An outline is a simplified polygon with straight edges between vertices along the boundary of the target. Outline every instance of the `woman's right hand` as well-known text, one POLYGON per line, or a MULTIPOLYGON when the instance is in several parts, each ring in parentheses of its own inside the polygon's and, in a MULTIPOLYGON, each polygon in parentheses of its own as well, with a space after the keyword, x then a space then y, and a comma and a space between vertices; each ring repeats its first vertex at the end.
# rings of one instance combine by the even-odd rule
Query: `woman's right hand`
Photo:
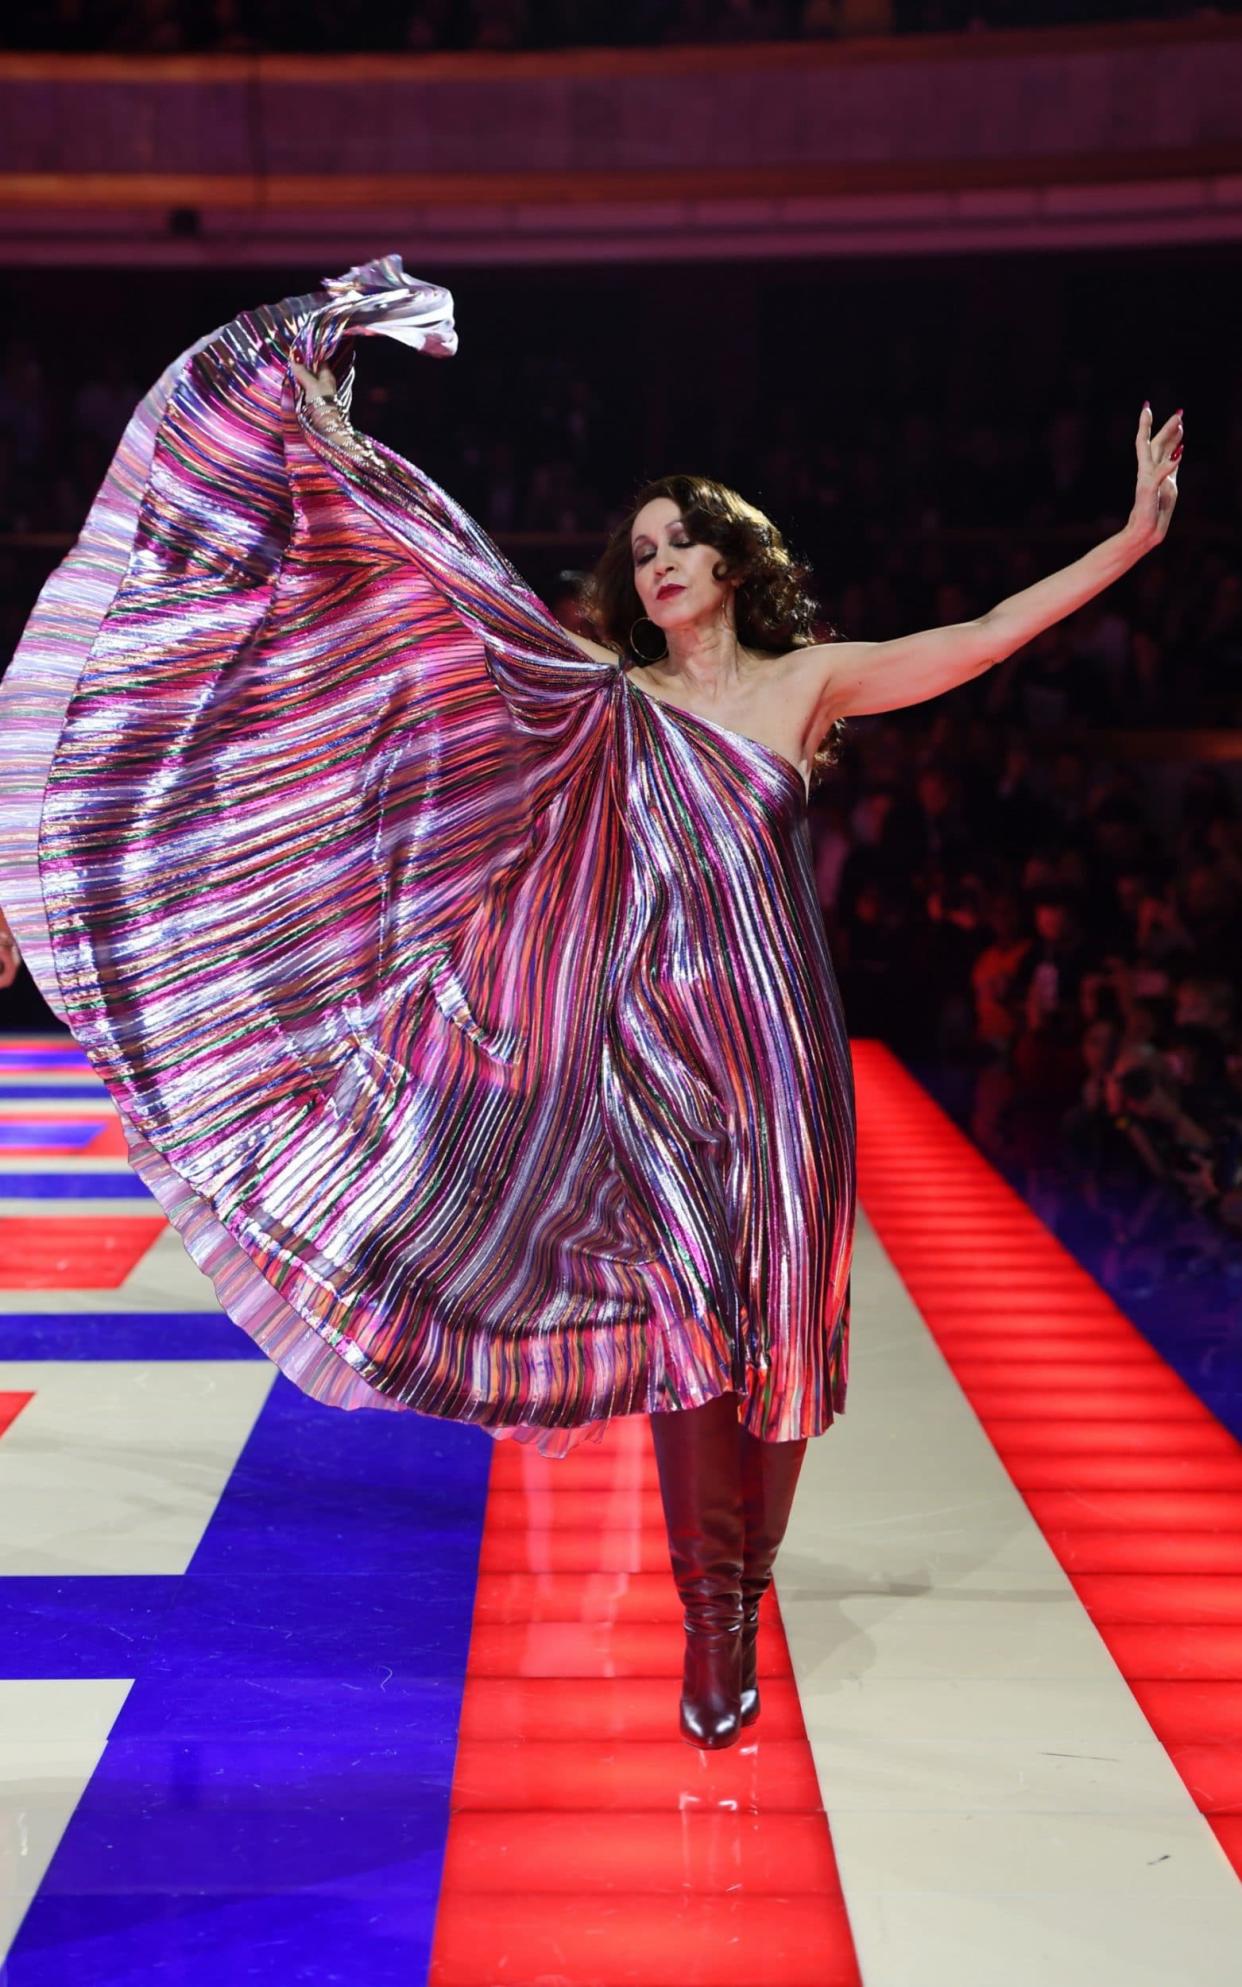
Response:
POLYGON ((317 374, 313 373, 306 367, 290 355, 289 362, 292 370, 311 400, 322 399, 336 391, 337 383, 332 370, 326 365, 322 366, 317 374))
POLYGON ((308 425, 326 444, 364 466, 377 466, 379 459, 372 442, 355 431, 344 410, 333 397, 337 390, 336 376, 326 363, 314 374, 289 353, 288 362, 304 391, 303 417, 308 425))
POLYGON ((11 931, 3 914, 0 912, 0 990, 4 990, 15 982, 21 961, 21 956, 17 940, 11 931))

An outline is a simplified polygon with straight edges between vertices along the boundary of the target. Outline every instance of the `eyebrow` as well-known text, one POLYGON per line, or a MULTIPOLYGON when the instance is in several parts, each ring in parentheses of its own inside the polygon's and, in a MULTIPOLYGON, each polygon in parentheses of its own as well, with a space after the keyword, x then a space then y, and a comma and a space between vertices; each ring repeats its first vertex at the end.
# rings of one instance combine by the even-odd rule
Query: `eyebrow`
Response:
MULTIPOLYGON (((645 533, 639 535, 631 541, 631 550, 637 549, 638 545, 644 543, 654 544, 655 540, 645 533)), ((670 530, 677 526, 684 526, 684 518, 679 516, 669 521, 665 529, 670 530)))

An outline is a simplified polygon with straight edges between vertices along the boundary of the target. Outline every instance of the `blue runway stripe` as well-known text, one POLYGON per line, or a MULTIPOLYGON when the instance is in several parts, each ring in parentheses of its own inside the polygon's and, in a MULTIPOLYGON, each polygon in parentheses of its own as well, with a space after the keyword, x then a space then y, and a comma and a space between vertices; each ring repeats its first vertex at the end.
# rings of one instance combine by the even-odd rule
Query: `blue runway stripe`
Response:
POLYGON ((86 1074, 90 1067, 86 1058, 75 1048, 72 1052, 40 1050, 17 1050, 0 1047, 0 1072, 40 1070, 64 1070, 86 1074))
MULTIPOLYGON (((270 1982, 289 1987, 423 1987, 428 1957, 426 1925, 434 1904, 426 1869, 441 1866, 436 1854, 396 1840, 385 1815, 368 1809, 342 1817, 355 1854, 336 1868, 331 1846, 309 1859, 307 1881, 281 1892, 262 1890, 264 1865, 257 1868, 254 1891, 200 1894, 187 1882, 182 1895, 162 1896, 138 1887, 112 1896, 53 1894, 40 1897, 36 1931, 29 1916, 18 1939, 21 1957, 0 1978, 4 1987, 156 1987, 222 1987, 230 1963, 244 1968, 233 1977, 251 1987, 270 1982), (380 1839, 391 1843, 391 1853, 360 1847, 380 1839), (377 1882, 383 1890, 382 1915, 376 1905, 377 1882), (327 1955, 321 1970, 313 1955, 327 1955)), ((213 1828, 235 1826, 236 1816, 215 1815, 213 1828)))
POLYGON ((73 1152, 89 1146, 100 1136, 103 1122, 97 1117, 89 1120, 60 1119, 48 1120, 0 1119, 0 1150, 23 1151, 35 1146, 73 1152))
POLYGON ((20 1083, 0 1079, 0 1099, 24 1102, 43 1100, 71 1100, 86 1099, 102 1102, 107 1100, 108 1094, 104 1086, 94 1081, 20 1083))
POLYGON ((77 1199, 130 1199, 154 1205, 153 1198, 138 1177, 127 1171, 83 1174, 73 1173, 35 1173, 20 1169, 0 1169, 0 1198, 38 1198, 44 1200, 77 1199))
POLYGON ((151 1361, 201 1359, 263 1361, 264 1356, 253 1340, 227 1317, 219 1313, 104 1312, 12 1313, 0 1313, 0 1360, 140 1360, 151 1361))
POLYGON ((0 1674, 22 1677, 136 1677, 96 1772, 81 1799, 12 1949, 5 1987, 133 1987, 175 1976, 179 1987, 214 1987, 233 1978, 260 1987, 339 1981, 407 1987, 425 1978, 436 1908, 492 1442, 481 1431, 407 1414, 327 1410, 278 1378, 187 1573, 167 1578, 11 1578, 0 1581, 0 1674), (376 1932, 376 1883, 383 1885, 383 1935, 376 1932))

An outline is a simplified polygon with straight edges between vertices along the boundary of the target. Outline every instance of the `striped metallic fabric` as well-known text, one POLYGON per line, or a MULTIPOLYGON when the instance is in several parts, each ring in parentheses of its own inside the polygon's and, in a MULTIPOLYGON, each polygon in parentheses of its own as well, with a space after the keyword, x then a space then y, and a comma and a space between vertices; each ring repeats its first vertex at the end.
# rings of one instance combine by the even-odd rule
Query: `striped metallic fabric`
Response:
POLYGON ((579 650, 473 518, 421 471, 381 444, 330 443, 307 424, 289 353, 314 369, 333 359, 348 409, 358 336, 391 335, 434 357, 457 349, 450 293, 407 276, 392 254, 214 331, 174 362, 137 409, 76 545, 46 584, 0 691, 0 896, 42 991, 81 1044, 120 1109, 132 1161, 232 1317, 306 1394, 335 1407, 404 1409, 471 1422, 561 1455, 615 1416, 695 1405, 735 1387, 748 1428, 773 1441, 822 1432, 845 1403, 855 1194, 853 1081, 848 1042, 814 891, 802 775, 773 749, 655 699, 629 671, 579 650))

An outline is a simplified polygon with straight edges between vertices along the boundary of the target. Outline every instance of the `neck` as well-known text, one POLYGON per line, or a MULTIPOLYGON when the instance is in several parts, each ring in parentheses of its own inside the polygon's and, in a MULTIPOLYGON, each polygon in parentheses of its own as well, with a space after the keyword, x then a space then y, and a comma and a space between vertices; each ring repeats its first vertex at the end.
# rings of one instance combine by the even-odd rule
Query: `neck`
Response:
POLYGON ((749 659, 739 645, 732 627, 719 621, 709 625, 692 624, 665 631, 669 654, 656 667, 662 675, 690 685, 707 699, 726 696, 740 687, 749 674, 749 659))

